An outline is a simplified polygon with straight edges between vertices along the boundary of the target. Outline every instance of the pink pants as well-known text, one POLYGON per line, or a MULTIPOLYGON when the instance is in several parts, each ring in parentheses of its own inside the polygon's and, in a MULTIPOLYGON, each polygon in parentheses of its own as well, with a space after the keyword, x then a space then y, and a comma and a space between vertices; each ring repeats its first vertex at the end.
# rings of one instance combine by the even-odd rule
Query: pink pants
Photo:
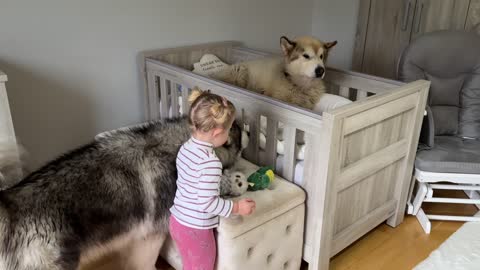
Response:
POLYGON ((183 270, 214 270, 216 255, 216 244, 213 229, 208 229, 206 230, 190 228, 181 224, 172 216, 170 218, 170 233, 177 246, 179 252, 182 258, 183 270))

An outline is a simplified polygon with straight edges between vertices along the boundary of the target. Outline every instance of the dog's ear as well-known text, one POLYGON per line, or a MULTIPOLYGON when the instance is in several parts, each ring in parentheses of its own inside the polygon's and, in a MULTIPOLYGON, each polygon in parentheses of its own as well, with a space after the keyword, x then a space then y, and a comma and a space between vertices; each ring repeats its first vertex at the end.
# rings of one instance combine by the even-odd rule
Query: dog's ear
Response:
POLYGON ((337 41, 332 41, 334 42, 329 42, 325 43, 325 48, 328 50, 335 46, 337 43, 337 41))
POLYGON ((296 44, 296 43, 290 40, 285 36, 282 36, 280 39, 280 44, 283 52, 285 56, 289 55, 291 51, 295 48, 296 44))

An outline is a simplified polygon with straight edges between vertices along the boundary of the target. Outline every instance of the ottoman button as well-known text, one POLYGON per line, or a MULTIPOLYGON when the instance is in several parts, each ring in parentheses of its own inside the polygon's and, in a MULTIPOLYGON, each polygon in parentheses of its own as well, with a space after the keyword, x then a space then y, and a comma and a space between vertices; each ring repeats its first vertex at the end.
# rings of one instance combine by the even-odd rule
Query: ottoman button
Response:
POLYGON ((289 262, 288 261, 284 263, 283 268, 286 269, 289 267, 289 262))
POLYGON ((286 234, 289 234, 291 231, 291 225, 287 225, 286 228, 286 234))
POLYGON ((250 247, 247 251, 247 257, 250 257, 251 256, 253 251, 253 247, 250 247))
POLYGON ((268 264, 272 261, 273 255, 274 254, 269 254, 267 257, 267 262, 268 264))

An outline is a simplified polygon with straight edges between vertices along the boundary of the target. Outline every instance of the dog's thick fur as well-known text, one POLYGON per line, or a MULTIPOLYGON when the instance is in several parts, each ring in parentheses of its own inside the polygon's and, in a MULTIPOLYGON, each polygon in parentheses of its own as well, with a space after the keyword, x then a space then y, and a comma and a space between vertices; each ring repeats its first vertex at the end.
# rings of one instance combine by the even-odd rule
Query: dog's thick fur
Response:
MULTIPOLYGON (((77 149, 51 162, 27 177, 11 188, 0 192, 0 269, 19 270, 71 270, 105 251, 139 239, 150 239, 152 244, 149 248, 154 250, 149 259, 154 260, 138 266, 126 265, 125 269, 153 269, 156 257, 168 227, 169 209, 173 203, 176 187, 176 171, 175 160, 178 149, 190 136, 189 127, 185 118, 166 120, 166 123, 157 122, 134 128, 112 132, 98 138, 93 142, 77 149)), ((237 124, 231 128, 229 140, 225 146, 217 149, 217 153, 225 168, 232 165, 241 152, 241 131, 237 124)), ((134 252, 145 257, 142 251, 134 252)))
POLYGON ((322 80, 325 75, 325 63, 331 48, 336 45, 337 41, 325 43, 312 37, 299 37, 293 41, 285 37, 280 38, 280 43, 284 56, 282 57, 263 58, 258 60, 248 61, 233 65, 213 75, 214 78, 218 79, 237 86, 261 93, 274 98, 309 109, 313 109, 315 105, 325 91, 325 86, 322 80))

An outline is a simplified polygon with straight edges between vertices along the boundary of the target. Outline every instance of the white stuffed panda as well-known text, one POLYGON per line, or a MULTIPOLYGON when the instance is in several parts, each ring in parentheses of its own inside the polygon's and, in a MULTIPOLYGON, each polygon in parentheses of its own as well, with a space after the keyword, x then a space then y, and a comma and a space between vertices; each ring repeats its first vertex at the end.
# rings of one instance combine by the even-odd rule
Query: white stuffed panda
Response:
POLYGON ((228 170, 225 170, 220 182, 220 196, 239 196, 243 194, 247 191, 248 186, 248 182, 246 176, 242 172, 236 171, 232 172, 228 170))

